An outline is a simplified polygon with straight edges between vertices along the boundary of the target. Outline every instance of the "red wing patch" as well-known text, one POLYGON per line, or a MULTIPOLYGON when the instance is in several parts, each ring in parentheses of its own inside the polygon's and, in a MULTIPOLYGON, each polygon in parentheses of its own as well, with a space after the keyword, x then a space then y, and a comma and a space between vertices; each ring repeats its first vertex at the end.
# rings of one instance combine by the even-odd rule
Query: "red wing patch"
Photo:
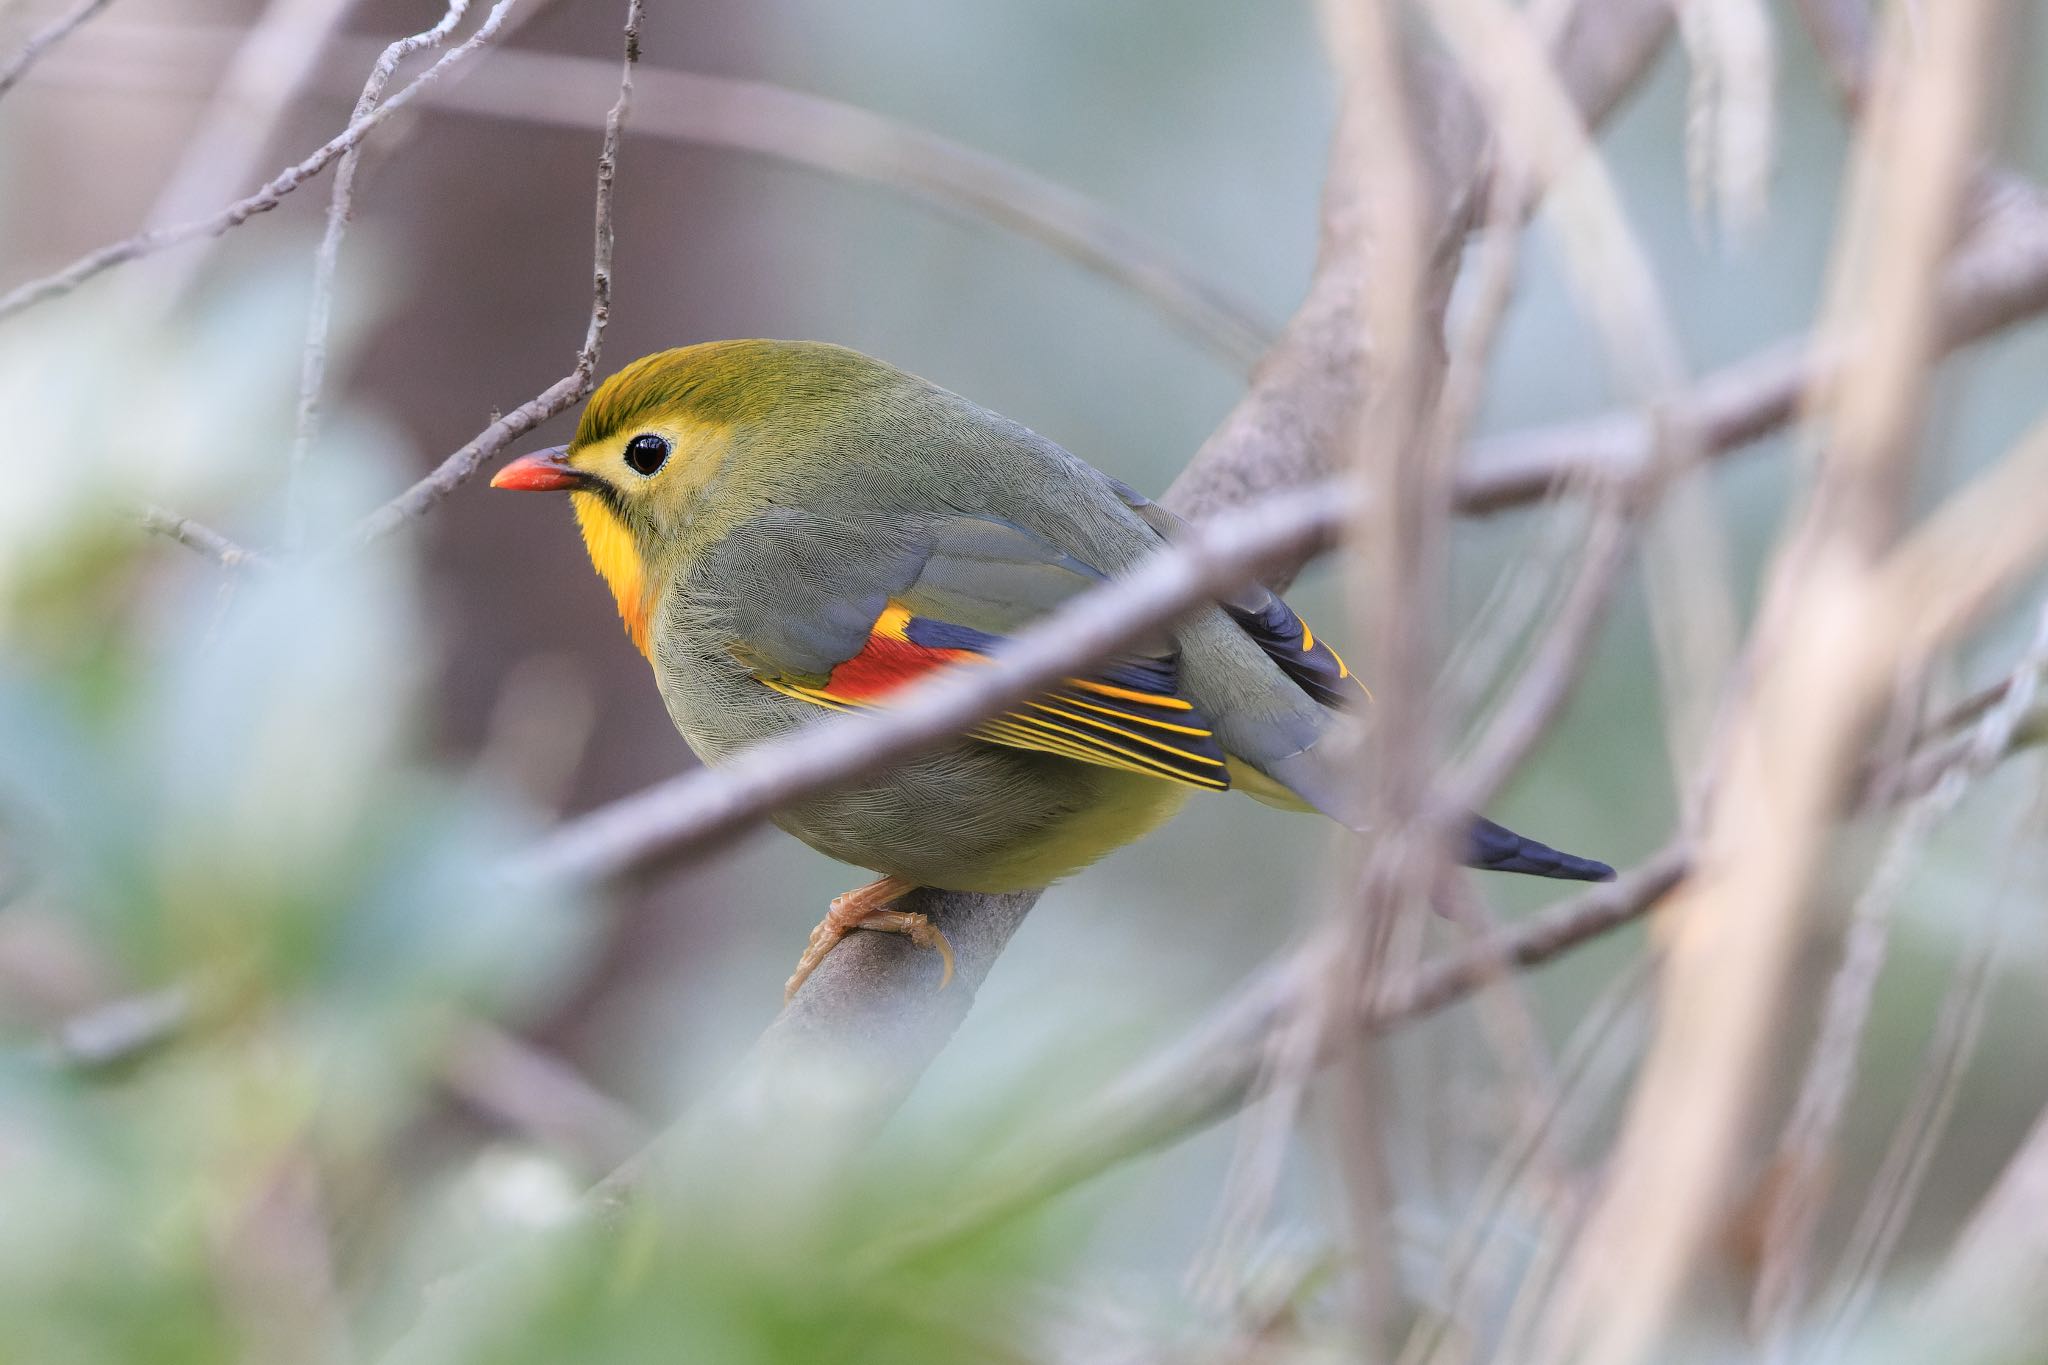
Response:
MULTIPOLYGON (((983 724, 971 733, 985 742, 1048 753, 1213 790, 1227 790, 1230 782, 1224 756, 1207 722, 1188 700, 1176 695, 1177 677, 1172 660, 1134 659, 1112 661, 1090 677, 1069 679, 1063 686, 983 724)), ((916 616, 893 602, 877 618, 866 646, 833 669, 821 687, 764 677, 764 683, 782 693, 836 710, 875 706, 896 690, 943 667, 986 658, 1002 642, 1001 636, 916 616)))

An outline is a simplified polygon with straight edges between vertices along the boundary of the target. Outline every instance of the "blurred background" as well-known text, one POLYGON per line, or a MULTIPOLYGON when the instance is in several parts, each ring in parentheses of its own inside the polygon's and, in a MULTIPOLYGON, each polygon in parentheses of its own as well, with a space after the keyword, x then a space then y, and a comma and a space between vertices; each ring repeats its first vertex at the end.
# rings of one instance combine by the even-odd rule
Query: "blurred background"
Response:
MULTIPOLYGON (((317 997, 298 1072, 241 1058, 204 1092, 272 1114, 277 1130, 213 1149, 297 1150, 278 1136, 345 1093, 382 1116, 319 1143, 342 1280, 380 1282, 398 1321, 409 1270, 363 1270, 392 1246, 430 1267, 456 1258, 408 1220, 442 1207, 468 1247, 559 1206, 592 1172, 462 1087, 381 1074, 460 998, 611 1101, 597 1127, 657 1126, 711 1086, 779 1009, 781 983, 828 898, 866 879, 770 829, 596 904, 448 908, 505 847, 690 764, 559 503, 497 496, 475 480, 365 563, 252 587, 164 540, 135 546, 115 531, 137 482, 248 545, 276 545, 311 261, 328 199, 324 176, 234 232, 131 265, 0 325, 0 430, 43 489, 2 514, 0 777, 26 816, 0 822, 0 882, 45 841, 108 884, 38 879, 0 918, 0 1024, 13 1044, 10 1078, 63 1122, 0 1132, 0 1191, 65 1166, 53 1131, 93 1146, 114 1102, 148 1114, 152 1081, 124 1075, 46 1093, 29 1061, 65 1020, 208 966, 258 901, 280 1009, 317 997), (355 831, 316 842, 349 887, 282 910, 262 865, 303 818, 355 831), (208 799, 273 815, 279 829, 208 842, 178 824, 208 799), (194 909, 224 858, 245 901, 194 909), (127 907, 79 928, 68 917, 84 901, 127 907)), ((873 353, 1022 421, 1141 490, 1160 493, 1242 391, 1245 375, 1125 291, 1025 237, 884 186, 692 139, 670 70, 766 81, 893 117, 1076 189, 1277 329, 1306 285, 1335 96, 1311 5, 1194 1, 672 0, 647 15, 642 85, 618 176, 616 294, 602 371, 654 349, 733 335, 822 338, 873 353)), ((607 0, 527 0, 517 33, 369 142, 340 268, 327 424, 310 465, 316 523, 340 528, 568 369, 588 312, 593 163, 616 77, 620 7, 607 0)), ((46 273, 99 243, 229 201, 339 130, 377 48, 440 13, 412 0, 115 0, 0 102, 0 288, 46 273), (252 31, 292 57, 249 55, 252 31)), ((1048 1103, 1169 1036, 1312 920, 1328 831, 1239 799, 1196 799, 1175 823, 1045 896, 899 1126, 924 1135, 971 1132, 1031 1094, 1048 1103)), ((1839 1189, 1868 1184, 1910 1091, 1958 959, 1986 931, 2002 935, 1987 1013, 1900 1263, 1942 1249, 2048 1095, 2039 858, 2013 845, 2026 768, 1989 782, 1939 837, 1906 894, 1840 1156, 1839 1189)), ((1676 44, 1602 138, 1633 224, 1653 254, 1694 370, 1721 365, 1809 326, 1822 292, 1848 135, 1801 29, 1776 8, 1778 114, 1768 213, 1739 241, 1704 227, 1688 192, 1684 53, 1676 44)), ((1565 721, 1492 814, 1549 842, 1629 865, 1662 843, 1676 811, 1645 611, 1617 611, 1565 721)), ((1401 1033, 1388 1053, 1402 1112, 1387 1130, 1406 1255, 1442 1245, 1514 1121, 1488 1063, 1487 1013, 1467 1007, 1401 1033)), ((1178 1279, 1208 1228, 1231 1137, 1221 1128, 1107 1177, 1054 1219, 1058 1271, 1145 1321, 1184 1322, 1178 1279)), ((1599 412, 1620 400, 1544 233, 1533 233, 1484 407, 1487 432, 1599 412)), ((1923 495, 1930 500, 2008 445, 2038 414, 2048 329, 2019 326, 1947 366, 1923 495)), ((1746 592, 1784 517, 1792 442, 1769 440, 1714 472, 1746 592)), ((1524 980, 1546 1048, 1558 1048, 1644 946, 1632 929, 1524 980)), ((1517 554, 1558 534, 1554 511, 1460 523, 1453 595, 1468 620, 1517 554)), ((1328 1178, 1310 1150, 1294 1167, 1280 1255, 1312 1264, 1330 1245, 1328 1178)), ((2048 93, 2015 80, 2001 141, 2014 170, 2048 174, 2048 93)), ((1969 650, 1955 693, 2009 667, 2032 627, 2016 618, 1969 650)), ((1293 595, 1319 633, 1341 638, 1347 607, 1326 562, 1293 595)), ((14 1339, 95 1360, 91 1314, 70 1300, 62 1331, 14 1339)), ((0 50, 9 51, 58 11, 40 0, 0 4, 0 50)), ((1547 902, 1550 888, 1487 880, 1484 895, 1509 918, 1547 902)), ((1565 1142, 1594 1151, 1621 1089, 1611 1079, 1565 1142)), ((17 1247, 0 1251, 0 1283, 49 1295, 17 1247)), ((1837 1200, 1821 1237, 1839 1246, 1856 1207, 1837 1200)), ((518 448, 568 439, 565 414, 518 448)), ((184 1261, 155 1244, 137 1274, 184 1261)), ((1820 942, 1812 998, 1833 964, 1820 942)))

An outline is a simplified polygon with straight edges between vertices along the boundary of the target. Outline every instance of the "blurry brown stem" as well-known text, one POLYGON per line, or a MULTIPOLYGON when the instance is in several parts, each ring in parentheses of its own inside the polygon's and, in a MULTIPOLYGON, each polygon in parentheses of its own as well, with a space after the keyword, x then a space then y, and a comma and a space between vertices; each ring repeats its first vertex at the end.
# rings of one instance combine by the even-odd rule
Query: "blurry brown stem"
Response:
MULTIPOLYGON (((1045 1129, 1021 1133, 989 1162, 986 1177, 973 1192, 955 1198, 914 1236, 917 1249, 940 1246, 1004 1216, 1052 1197, 1124 1161, 1170 1144, 1228 1115, 1244 1102, 1261 1070, 1270 1034, 1303 1007, 1320 972, 1313 950, 1299 950, 1258 971, 1236 995, 1169 1045, 1045 1129)), ((1374 998, 1353 998, 1346 1012, 1344 1030, 1378 1032, 1453 1004, 1504 972, 1536 966, 1646 914, 1685 875, 1685 848, 1674 844, 1610 883, 1595 886, 1519 924, 1427 961, 1389 984, 1374 998)))
POLYGON ((80 0, 73 7, 30 36, 14 56, 0 64, 0 97, 4 97, 46 53, 105 8, 112 0, 80 0))
MULTIPOLYGON (((1299 1009, 1269 1035, 1256 1093, 1246 1108, 1209 1236, 1190 1275, 1198 1300, 1220 1309, 1233 1299, 1284 1174, 1287 1150, 1317 1065, 1354 983, 1387 963, 1400 919, 1424 914, 1441 846, 1405 835, 1419 814, 1432 744, 1428 669, 1448 510, 1441 446, 1427 424, 1442 380, 1441 335, 1457 264, 1438 244, 1463 237, 1470 206, 1437 193, 1447 154, 1470 155, 1463 145, 1421 147, 1421 130, 1460 112, 1461 93, 1433 74, 1404 36, 1390 0, 1325 5, 1326 40, 1343 91, 1352 173, 1370 189, 1358 210, 1366 273, 1347 353, 1356 399, 1336 432, 1343 458, 1366 492, 1355 505, 1353 618, 1376 658, 1376 728, 1385 740, 1354 788, 1380 837, 1366 854, 1354 893, 1332 899, 1316 932, 1322 967, 1299 1009)), ((1354 1336, 1370 1355, 1399 1303, 1399 1278, 1385 1252, 1389 1189, 1376 1093, 1387 1077, 1368 1046, 1358 1045, 1347 1059, 1344 1081, 1331 1098, 1349 1235, 1360 1268, 1353 1278, 1354 1336)))
POLYGON ((1984 714, 1967 738, 1966 754, 1906 809, 1855 906, 1838 969, 1830 985, 1823 1020, 1773 1165, 1775 1194, 1767 1210, 1762 1260, 1752 1306, 1752 1325, 1760 1340, 1775 1348, 1788 1340, 1803 1306, 1808 1255, 1826 1191, 1824 1173, 1857 1072, 1857 1064, 1883 958, 1890 913, 1932 832, 1956 809, 1975 781, 2008 754, 2038 692, 2042 667, 2048 666, 2048 608, 2042 609, 2034 641, 1999 702, 1984 714))
POLYGON ((1827 69, 1830 81, 1851 119, 1859 117, 1867 94, 1870 56, 1873 40, 1873 20, 1867 0, 1797 0, 1796 8, 1813 43, 1827 69))
MULTIPOLYGON (((1951 974, 1904 1115, 1893 1135, 1842 1256, 1827 1321, 1827 1345, 1841 1343, 1859 1325, 1889 1266, 1936 1149, 1952 1118, 1964 1075, 1982 1033, 1998 953, 2012 909, 2006 903, 2012 871, 2010 861, 1991 904, 1984 908, 1951 974)), ((1828 1350, 1823 1358, 1840 1359, 1838 1351, 1828 1350)), ((2020 847, 2016 837, 2007 854, 2020 847)))
POLYGON ((1568 1183, 1569 1171, 1547 1181, 1535 1169, 1539 1156, 1569 1143, 1568 1118, 1608 1103, 1618 1077, 1641 1046, 1642 1018, 1654 972, 1654 953, 1644 953, 1623 969, 1581 1016, 1561 1053, 1554 1082, 1537 1105, 1531 1106, 1482 1179, 1435 1271, 1436 1290, 1424 1297, 1433 1307, 1416 1325, 1395 1365, 1412 1365, 1458 1358, 1451 1341, 1490 1253, 1509 1237, 1503 1215, 1518 1193, 1556 1221, 1580 1200, 1568 1183))
MULTIPOLYGON (((1714 790, 1700 825, 1696 870, 1675 901, 1658 1030, 1617 1142, 1610 1175, 1547 1305, 1534 1359, 1617 1365, 1667 1354, 1676 1312, 1710 1238, 1753 1113, 1826 839, 1852 795, 1854 766, 1884 690, 1963 628, 2001 587, 2042 549, 2044 518, 1981 507, 1967 490, 1903 542, 1901 526, 1931 368, 1940 353, 1942 271, 1958 228, 1977 145, 1985 60, 1998 30, 1998 0, 1955 0, 1931 14, 1923 45, 1895 10, 1887 31, 1886 89, 1859 143, 1821 336, 1843 364, 1812 408, 1823 442, 1805 512, 1772 559, 1749 652, 1749 677, 1723 718, 1713 764, 1714 790), (1953 559, 1961 529, 2000 548, 1972 570, 1953 559), (1950 516, 1962 507, 1986 520, 1965 529, 1950 516)), ((2037 499, 2047 427, 1978 482, 2037 499)))
POLYGON ((1595 514, 1578 573, 1519 678, 1468 757, 1445 784, 1438 819, 1447 824, 1467 819, 1469 812, 1485 808, 1544 735, 1592 657, 1592 644, 1618 586, 1634 542, 1637 517, 1622 510, 1631 505, 1647 508, 1648 498, 1610 492, 1595 514))

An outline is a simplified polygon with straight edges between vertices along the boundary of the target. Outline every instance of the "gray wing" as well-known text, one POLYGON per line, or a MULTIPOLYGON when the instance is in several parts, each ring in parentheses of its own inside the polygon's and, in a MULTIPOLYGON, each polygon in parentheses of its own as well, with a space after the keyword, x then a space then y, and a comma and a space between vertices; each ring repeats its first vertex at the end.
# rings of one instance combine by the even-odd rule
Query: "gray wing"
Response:
MULTIPOLYGON (((1033 533, 1001 519, 963 515, 933 519, 909 533, 864 531, 786 508, 736 531, 699 571, 724 587, 723 633, 734 656, 767 688, 822 706, 845 710, 881 704, 891 692, 938 669, 987 658, 1000 650, 1011 633, 1103 580, 1102 573, 1033 533)), ((1178 660, 1165 642, 1114 657, 991 719, 973 732, 975 738, 1214 790, 1230 786, 1226 760, 1211 725, 1181 689, 1178 660)))

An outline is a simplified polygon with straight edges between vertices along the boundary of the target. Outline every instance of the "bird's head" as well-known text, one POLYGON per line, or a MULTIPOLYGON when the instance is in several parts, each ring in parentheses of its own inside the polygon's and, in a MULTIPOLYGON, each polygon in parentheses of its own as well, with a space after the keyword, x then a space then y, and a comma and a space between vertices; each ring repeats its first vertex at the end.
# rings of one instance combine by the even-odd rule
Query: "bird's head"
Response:
POLYGON ((804 433, 837 406, 828 400, 862 381, 861 367, 886 368, 853 352, 821 344, 751 340, 714 342, 659 352, 635 361, 602 383, 585 407, 572 442, 521 456, 497 472, 493 488, 568 492, 592 562, 612 590, 628 632, 645 655, 654 600, 668 576, 698 548, 714 541, 753 501, 746 492, 786 476, 786 466, 809 445, 804 433))

